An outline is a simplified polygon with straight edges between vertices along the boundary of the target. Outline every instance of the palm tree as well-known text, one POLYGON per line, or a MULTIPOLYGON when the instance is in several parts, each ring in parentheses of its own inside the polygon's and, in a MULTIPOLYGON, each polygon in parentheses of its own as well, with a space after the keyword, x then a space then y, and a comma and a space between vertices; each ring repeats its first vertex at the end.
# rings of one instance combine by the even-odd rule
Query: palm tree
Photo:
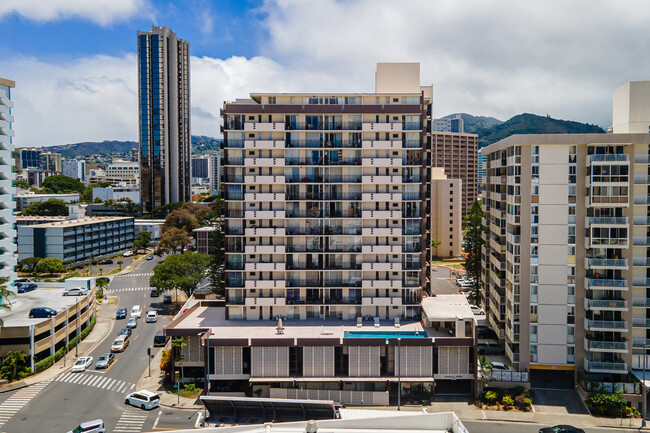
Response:
MULTIPOLYGON (((15 293, 7 288, 6 284, 8 281, 8 277, 2 277, 0 280, 0 311, 11 311, 11 297, 15 298, 15 293)), ((4 323, 1 317, 0 319, 0 326, 4 323)))
POLYGON ((171 346, 176 349, 175 350, 176 355, 175 359, 176 361, 180 361, 182 379, 184 380, 183 363, 183 359, 182 348, 186 346, 185 339, 182 337, 178 337, 173 339, 172 338, 171 346))
POLYGON ((27 355, 20 350, 16 351, 10 351, 4 359, 2 366, 2 375, 11 382, 17 377, 18 373, 24 371, 27 359, 27 355))

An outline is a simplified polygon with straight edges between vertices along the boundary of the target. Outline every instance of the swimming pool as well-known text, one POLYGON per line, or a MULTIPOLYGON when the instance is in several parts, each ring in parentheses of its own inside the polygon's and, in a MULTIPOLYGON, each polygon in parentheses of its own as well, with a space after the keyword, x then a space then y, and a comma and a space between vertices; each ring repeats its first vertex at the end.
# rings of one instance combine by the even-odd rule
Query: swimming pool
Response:
POLYGON ((344 332, 344 338, 383 338, 387 339, 402 338, 427 338, 427 334, 425 332, 415 331, 349 331, 344 332))

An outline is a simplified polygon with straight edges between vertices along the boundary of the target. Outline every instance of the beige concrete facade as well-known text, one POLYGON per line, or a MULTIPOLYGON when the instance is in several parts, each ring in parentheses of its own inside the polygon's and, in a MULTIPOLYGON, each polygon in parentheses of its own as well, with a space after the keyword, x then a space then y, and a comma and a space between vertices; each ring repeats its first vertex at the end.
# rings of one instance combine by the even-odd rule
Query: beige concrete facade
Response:
POLYGON ((462 179, 449 179, 444 173, 444 168, 434 167, 432 171, 431 187, 432 195, 431 237, 433 241, 440 241, 440 245, 436 248, 432 248, 432 256, 446 258, 459 256, 461 252, 462 232, 462 179))
POLYGON ((650 81, 632 81, 622 84, 614 89, 612 131, 615 133, 650 133, 650 81))

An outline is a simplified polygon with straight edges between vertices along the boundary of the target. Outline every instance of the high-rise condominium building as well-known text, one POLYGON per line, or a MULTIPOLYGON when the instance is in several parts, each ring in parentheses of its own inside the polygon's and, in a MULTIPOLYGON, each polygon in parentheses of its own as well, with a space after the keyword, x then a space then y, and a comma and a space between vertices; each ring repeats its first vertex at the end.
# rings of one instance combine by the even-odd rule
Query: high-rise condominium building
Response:
POLYGON ((453 179, 462 179, 462 216, 466 215, 467 211, 473 202, 477 199, 478 191, 478 136, 475 134, 470 134, 432 131, 430 135, 432 155, 432 167, 443 167, 448 178, 453 179))
POLYGON ((592 381, 622 383, 628 382, 628 372, 643 368, 643 349, 650 336, 650 179, 649 175, 650 133, 618 133, 616 124, 612 134, 516 135, 483 148, 487 167, 487 190, 483 201, 488 229, 483 255, 483 293, 489 322, 505 341, 507 358, 520 370, 530 369, 532 376, 565 375, 569 384, 579 376, 592 381))
POLYGON ((40 166, 43 170, 52 172, 56 172, 61 173, 62 171, 62 161, 60 153, 46 152, 42 152, 40 155, 41 162, 40 166))
POLYGON ((219 190, 221 182, 221 163, 222 155, 203 155, 199 157, 192 158, 192 179, 208 179, 210 188, 210 194, 216 194, 219 190))
POLYGON ((19 166, 21 169, 36 168, 41 168, 41 157, 42 149, 38 148, 16 148, 19 158, 19 166))
POLYGON ((62 160, 62 175, 78 179, 82 182, 86 181, 85 169, 86 161, 84 160, 72 159, 74 160, 62 160))
MULTIPOLYGON (((12 110, 13 106, 12 95, 12 90, 15 86, 15 82, 0 77, 0 172, 1 176, 0 183, 0 201, 4 205, 0 209, 0 260, 0 277, 5 277, 12 282, 16 277, 15 270, 16 260, 15 256, 16 248, 14 241, 16 234, 14 226, 16 221, 14 215, 15 203, 14 199, 15 193, 13 182, 15 175, 12 170, 14 145, 13 141, 14 133, 12 126, 14 120, 12 110)), ((11 291, 13 287, 7 286, 11 291)))
POLYGON ((227 310, 229 319, 268 320, 280 316, 292 321, 318 318, 348 320, 365 317, 381 319, 411 319, 419 317, 422 291, 429 291, 431 190, 430 185, 430 153, 426 137, 432 98, 432 86, 420 86, 419 63, 385 64, 377 65, 375 94, 252 94, 250 99, 223 104, 224 125, 226 217, 226 274, 227 310))
POLYGON ((165 27, 152 27, 150 32, 138 31, 138 54, 140 155, 139 156, 142 203, 145 211, 172 202, 187 201, 191 200, 191 164, 189 43, 176 37, 175 33, 165 27))
POLYGON ((478 183, 479 187, 485 183, 486 181, 486 158, 483 152, 482 153, 482 149, 478 149, 478 156, 477 175, 478 183))

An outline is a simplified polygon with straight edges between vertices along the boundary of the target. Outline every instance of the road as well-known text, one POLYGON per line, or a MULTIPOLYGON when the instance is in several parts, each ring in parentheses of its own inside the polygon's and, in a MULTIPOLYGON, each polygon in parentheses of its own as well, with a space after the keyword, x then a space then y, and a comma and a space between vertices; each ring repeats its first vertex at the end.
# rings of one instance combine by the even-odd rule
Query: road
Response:
MULTIPOLYGON (((75 428, 79 423, 99 418, 103 419, 108 432, 132 433, 145 431, 194 427, 195 411, 158 408, 150 412, 124 405, 124 397, 134 390, 138 381, 148 366, 147 347, 152 346, 152 355, 162 348, 153 348, 153 335, 172 319, 161 297, 151 298, 148 281, 154 267, 160 259, 156 258, 150 261, 143 261, 132 273, 122 276, 111 276, 111 281, 108 289, 118 295, 118 306, 127 308, 129 312, 133 305, 143 305, 143 314, 132 334, 130 344, 124 352, 116 354, 116 360, 108 370, 95 370, 93 366, 83 373, 63 373, 44 386, 39 384, 11 393, 0 394, 0 402, 17 403, 14 407, 18 408, 20 404, 25 404, 0 427, 0 432, 17 433, 36 431, 64 432, 75 428), (145 323, 145 313, 153 308, 159 313, 158 323, 145 323), (26 391, 39 385, 43 388, 38 393, 26 391)), ((116 320, 112 331, 91 353, 95 361, 104 353, 109 352, 112 341, 122 327, 126 327, 126 319, 116 320)))
MULTIPOLYGON (((489 421, 461 420, 467 429, 472 433, 538 433, 540 428, 545 427, 549 427, 562 422, 562 419, 549 417, 549 423, 544 425, 520 422, 516 423, 489 421)), ((624 430, 615 428, 599 427, 589 427, 575 426, 583 429, 587 433, 619 433, 624 430)), ((629 420, 623 420, 623 427, 629 427, 629 420)), ((639 420, 633 420, 634 425, 639 425, 639 420)))

